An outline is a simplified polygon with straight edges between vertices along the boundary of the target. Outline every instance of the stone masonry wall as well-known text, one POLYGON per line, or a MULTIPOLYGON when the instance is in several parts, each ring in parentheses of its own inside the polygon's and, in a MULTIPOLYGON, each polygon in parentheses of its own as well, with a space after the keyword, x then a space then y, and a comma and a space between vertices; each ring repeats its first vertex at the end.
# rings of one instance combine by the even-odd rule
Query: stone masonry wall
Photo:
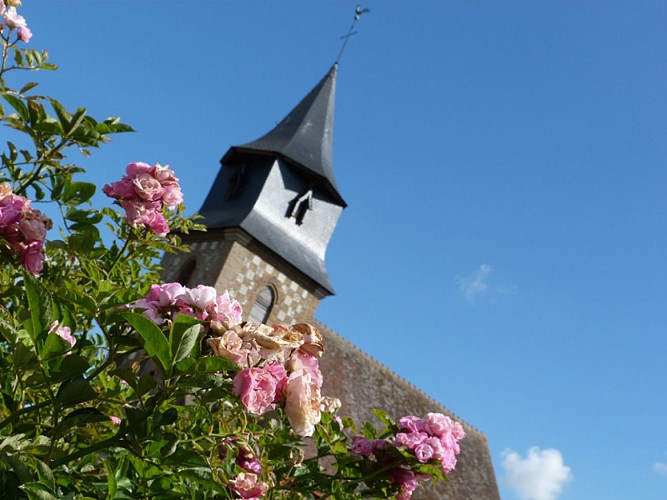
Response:
POLYGON ((260 290, 267 286, 273 287, 275 300, 268 322, 288 325, 305 321, 313 317, 319 303, 317 287, 296 269, 282 261, 242 231, 238 230, 225 230, 205 233, 201 235, 188 237, 187 241, 190 247, 190 253, 166 254, 162 263, 164 270, 162 274, 164 282, 178 281, 181 271, 195 258, 196 265, 191 277, 184 284, 191 287, 201 284, 215 287, 219 293, 226 291, 241 304, 246 314, 250 311, 260 290))

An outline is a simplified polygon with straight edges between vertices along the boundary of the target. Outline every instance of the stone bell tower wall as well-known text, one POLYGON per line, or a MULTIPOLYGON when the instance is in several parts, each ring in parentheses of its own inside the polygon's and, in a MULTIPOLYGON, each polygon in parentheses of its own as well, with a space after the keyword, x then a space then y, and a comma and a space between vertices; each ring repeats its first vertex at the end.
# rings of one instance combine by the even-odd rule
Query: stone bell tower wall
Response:
POLYGON ((227 291, 240 303, 247 314, 257 299, 258 292, 268 285, 274 290, 275 302, 267 322, 291 325, 300 322, 306 322, 312 319, 322 297, 321 288, 293 267, 285 262, 241 230, 237 229, 224 230, 213 230, 196 237, 188 237, 187 242, 190 247, 190 253, 166 254, 162 263, 164 269, 162 276, 165 281, 178 281, 187 286, 202 284, 215 287, 219 294, 227 291), (194 270, 189 278, 182 275, 194 261, 194 270))

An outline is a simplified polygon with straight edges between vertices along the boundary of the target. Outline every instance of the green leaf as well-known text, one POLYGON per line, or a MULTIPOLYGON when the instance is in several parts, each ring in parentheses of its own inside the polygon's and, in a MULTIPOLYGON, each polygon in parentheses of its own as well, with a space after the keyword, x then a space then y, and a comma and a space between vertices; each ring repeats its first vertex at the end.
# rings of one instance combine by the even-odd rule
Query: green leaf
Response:
POLYGON ((84 225, 80 224, 74 224, 71 229, 77 231, 68 237, 68 244, 72 250, 80 254, 87 254, 92 251, 96 244, 100 239, 99 231, 96 226, 87 224, 84 225))
POLYGON ((189 356, 191 352, 198 340, 201 328, 199 320, 183 314, 179 314, 174 320, 171 329, 169 338, 172 360, 172 365, 180 361, 189 356))
POLYGON ((0 451, 5 450, 14 451, 22 449, 22 443, 27 440, 24 433, 19 434, 15 434, 11 436, 5 438, 0 444, 0 451))
POLYGON ((165 425, 171 425, 177 420, 178 416, 178 411, 174 408, 169 408, 160 416, 159 423, 160 426, 165 425))
POLYGON ((14 108, 20 117, 24 122, 29 122, 29 112, 27 107, 22 101, 22 100, 13 95, 9 94, 2 95, 6 101, 14 108))
POLYGON ((18 342, 13 353, 13 360, 16 368, 19 369, 34 368, 33 363, 35 360, 35 354, 33 350, 22 342, 18 342))
POLYGON ((138 439, 141 439, 145 437, 147 432, 147 425, 146 420, 151 410, 142 410, 130 407, 125 407, 125 413, 127 418, 129 431, 138 439))
POLYGON ((136 388, 137 395, 142 396, 146 394, 156 388, 158 384, 153 375, 149 373, 143 373, 139 379, 139 382, 136 388))
POLYGON ((69 123, 71 119, 71 114, 63 107, 61 103, 54 99, 49 99, 50 103, 56 114, 64 130, 69 123))
POLYGON ((42 360, 47 360, 61 355, 67 352, 71 348, 71 344, 55 333, 49 333, 41 349, 40 356, 42 360))
POLYGON ((72 405, 88 401, 96 398, 98 394, 88 381, 85 380, 81 377, 63 382, 60 387, 56 398, 64 405, 72 405))
POLYGON ((95 193, 96 189, 96 185, 91 183, 83 182, 73 182, 66 186, 63 195, 63 201, 68 204, 79 204, 88 202, 95 193))
POLYGON ((38 83, 34 82, 28 82, 23 86, 19 92, 19 93, 23 94, 27 92, 38 85, 38 83))
POLYGON ((39 337, 47 332, 53 320, 53 316, 52 312, 53 308, 51 296, 48 291, 37 278, 27 273, 23 273, 28 305, 30 313, 30 319, 26 327, 34 343, 36 343, 39 337))
POLYGON ((56 486, 52 470, 43 462, 39 460, 36 460, 37 466, 37 470, 39 478, 39 482, 43 484, 48 487, 50 491, 55 491, 56 486))
POLYGON ((69 209, 65 217, 66 219, 74 222, 90 224, 95 224, 99 222, 103 219, 103 215, 95 210, 75 209, 69 209))
POLYGON ((110 418, 94 408, 82 408, 73 411, 66 416, 56 427, 54 433, 57 436, 63 435, 68 430, 72 428, 100 422, 108 422, 110 418))
POLYGON ((50 360, 47 364, 47 369, 50 381, 56 383, 83 375, 90 367, 90 365, 87 359, 79 355, 69 354, 71 355, 64 356, 50 360))
POLYGON ((32 483, 27 483, 20 486, 21 489, 26 492, 29 500, 57 500, 57 498, 50 489, 46 486, 40 483, 36 482, 30 482, 32 483))
POLYGON ((198 359, 186 358, 179 362, 176 366, 177 370, 182 373, 211 373, 235 371, 240 368, 230 360, 222 357, 212 356, 206 356, 198 359))
POLYGON ((14 326, 4 320, 0 320, 0 338, 6 341, 13 346, 16 342, 18 335, 14 326))
POLYGON ((116 472, 113 467, 111 463, 106 459, 104 462, 105 469, 107 470, 107 475, 108 489, 106 498, 111 500, 116 496, 117 490, 116 472))
POLYGON ((167 368, 171 366, 171 358, 169 345, 165 336, 158 326, 151 320, 139 314, 132 312, 127 312, 122 315, 134 328, 139 334, 143 340, 144 347, 149 355, 163 371, 163 373, 167 373, 167 368))
POLYGON ((386 411, 381 410, 376 408, 372 409, 372 411, 377 418, 389 429, 392 429, 396 427, 395 423, 389 416, 386 411))
POLYGON ((65 126, 64 124, 63 127, 66 134, 70 134, 71 132, 76 130, 81 124, 84 120, 86 113, 86 108, 79 108, 73 116, 69 123, 65 126))

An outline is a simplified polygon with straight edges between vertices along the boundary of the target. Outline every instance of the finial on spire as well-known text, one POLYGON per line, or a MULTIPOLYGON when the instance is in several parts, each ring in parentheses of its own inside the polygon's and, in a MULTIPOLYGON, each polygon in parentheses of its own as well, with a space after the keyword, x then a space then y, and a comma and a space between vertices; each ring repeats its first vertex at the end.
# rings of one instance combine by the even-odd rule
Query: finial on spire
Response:
POLYGON ((360 18, 363 14, 371 12, 369 8, 363 8, 359 5, 357 5, 355 11, 354 19, 349 29, 347 34, 340 38, 344 40, 340 51, 336 60, 336 64, 339 62, 346 47, 349 38, 357 33, 356 31, 353 31, 356 23, 360 18))

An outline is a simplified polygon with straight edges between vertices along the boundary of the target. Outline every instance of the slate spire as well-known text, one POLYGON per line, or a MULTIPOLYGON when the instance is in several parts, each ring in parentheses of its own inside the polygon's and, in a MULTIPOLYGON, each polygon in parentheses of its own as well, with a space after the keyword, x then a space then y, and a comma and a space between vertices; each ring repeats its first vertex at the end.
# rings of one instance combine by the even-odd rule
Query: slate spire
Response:
POLYGON ((274 154, 278 155, 311 177, 325 185, 327 190, 340 202, 342 206, 346 206, 338 190, 333 171, 333 129, 335 90, 337 67, 337 62, 322 79, 277 126, 255 141, 232 147, 223 158, 222 162, 225 163, 230 160, 238 153, 247 153, 274 154))
POLYGON ((333 171, 332 153, 333 141, 333 122, 337 63, 327 73, 278 125, 257 140, 230 148, 221 160, 221 169, 200 211, 204 224, 211 230, 224 230, 240 228, 245 234, 301 273, 312 282, 303 286, 314 289, 318 299, 334 293, 325 265, 326 248, 339 217, 346 205, 338 190, 333 171))

